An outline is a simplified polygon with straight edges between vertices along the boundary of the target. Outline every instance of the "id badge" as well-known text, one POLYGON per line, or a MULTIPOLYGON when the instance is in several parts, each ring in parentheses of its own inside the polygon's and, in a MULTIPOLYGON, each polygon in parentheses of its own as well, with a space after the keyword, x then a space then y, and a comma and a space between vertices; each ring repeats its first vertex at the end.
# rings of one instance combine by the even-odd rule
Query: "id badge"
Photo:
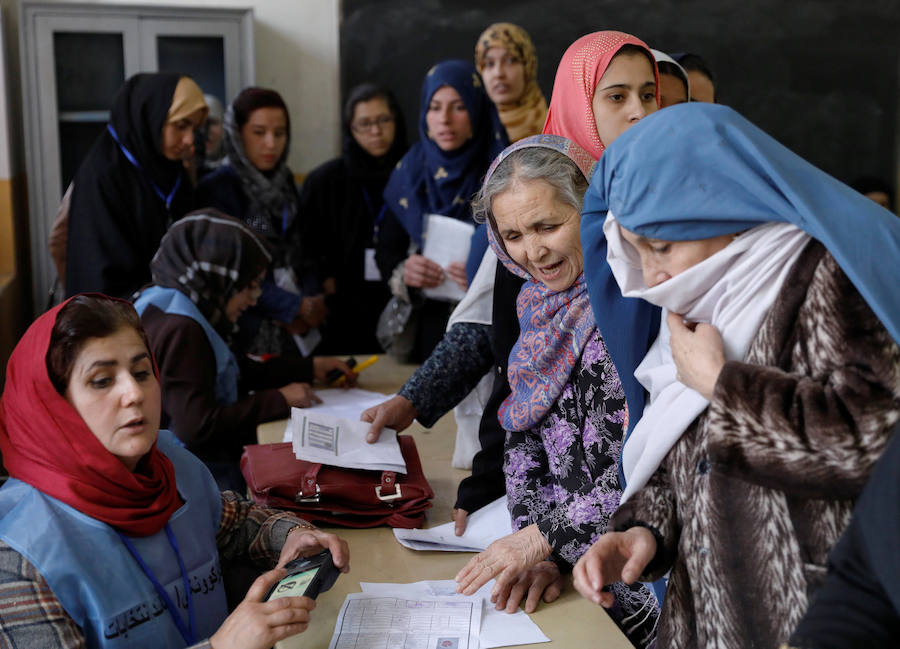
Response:
POLYGON ((367 281, 382 281, 381 274, 375 261, 375 248, 365 248, 364 265, 364 279, 367 281))

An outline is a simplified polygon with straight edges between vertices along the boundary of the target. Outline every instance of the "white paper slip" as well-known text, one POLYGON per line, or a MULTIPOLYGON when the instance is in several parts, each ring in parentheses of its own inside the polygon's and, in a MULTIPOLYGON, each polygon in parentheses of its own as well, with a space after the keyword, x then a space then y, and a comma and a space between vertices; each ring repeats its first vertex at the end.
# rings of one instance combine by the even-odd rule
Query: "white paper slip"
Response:
MULTIPOLYGON (((429 214, 427 218, 422 255, 446 269, 451 262, 466 262, 470 250, 471 240, 475 228, 472 224, 441 215, 429 214)), ((445 272, 444 282, 437 287, 424 289, 425 296, 434 299, 449 301, 459 301, 466 293, 445 272)))
MULTIPOLYGON (((495 580, 491 580, 476 592, 472 597, 482 598, 482 619, 479 635, 481 649, 491 649, 498 647, 548 642, 550 640, 521 608, 512 614, 496 610, 494 604, 490 602, 490 594, 495 584, 495 580)), ((388 595, 411 598, 432 596, 441 597, 460 597, 456 592, 456 582, 452 580, 439 580, 435 581, 424 581, 407 584, 377 583, 361 582, 362 593, 388 595)))
MULTIPOLYGON (((316 394, 323 402, 310 407, 310 409, 353 421, 359 421, 361 415, 364 410, 381 403, 393 396, 357 388, 332 388, 328 389, 315 390, 316 394)), ((283 438, 283 442, 292 442, 292 425, 289 419, 283 438)))
POLYGON ((394 529, 394 535, 401 544, 415 550, 474 552, 480 552, 494 541, 512 533, 506 495, 469 515, 465 533, 461 536, 456 536, 453 522, 426 529, 394 529))
POLYGON ((388 647, 434 649, 479 649, 479 630, 481 626, 482 603, 479 598, 468 598, 460 596, 452 598, 387 596, 363 593, 352 593, 347 596, 338 616, 329 649, 369 649, 377 647, 388 647))
POLYGON ((397 440, 396 431, 385 427, 376 443, 367 443, 365 437, 370 424, 364 422, 336 417, 312 408, 292 408, 291 418, 293 451, 297 459, 341 467, 407 473, 407 468, 397 440))

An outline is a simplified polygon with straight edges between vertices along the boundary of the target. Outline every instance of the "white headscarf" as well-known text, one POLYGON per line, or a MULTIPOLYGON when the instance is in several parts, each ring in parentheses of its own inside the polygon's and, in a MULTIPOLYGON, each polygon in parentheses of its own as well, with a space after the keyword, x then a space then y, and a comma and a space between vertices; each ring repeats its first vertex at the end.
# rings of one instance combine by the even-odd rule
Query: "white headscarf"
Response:
MULTIPOLYGON (((607 261, 624 296, 642 298, 669 311, 681 314, 688 320, 713 324, 723 336, 725 360, 743 360, 762 322, 774 303, 791 268, 811 237, 795 226, 784 223, 768 223, 753 228, 737 236, 729 245, 698 264, 654 287, 645 285, 638 252, 622 238, 617 221, 610 210, 603 226, 608 242, 607 261)), ((622 497, 623 502, 645 485, 683 433, 710 404, 702 395, 676 380, 676 369, 669 345, 669 335, 664 312, 659 336, 635 371, 635 377, 650 392, 650 402, 624 445, 622 458, 626 487, 622 497)))

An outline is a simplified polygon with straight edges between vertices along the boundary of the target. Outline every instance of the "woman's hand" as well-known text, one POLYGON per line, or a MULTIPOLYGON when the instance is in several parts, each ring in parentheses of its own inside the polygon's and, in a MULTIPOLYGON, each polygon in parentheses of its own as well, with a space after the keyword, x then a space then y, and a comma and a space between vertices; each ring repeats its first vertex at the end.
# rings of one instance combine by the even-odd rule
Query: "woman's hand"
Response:
POLYGON ((630 584, 637 580, 656 553, 657 547, 656 541, 652 533, 644 527, 636 526, 624 532, 611 532, 601 535, 582 557, 576 563, 573 571, 574 585, 581 595, 593 602, 607 608, 613 606, 614 598, 613 593, 602 591, 603 587, 618 581, 630 584))
POLYGON ((519 574, 512 581, 501 587, 499 583, 493 589, 491 595, 491 602, 495 604, 496 610, 504 610, 508 613, 516 612, 522 599, 527 596, 524 609, 527 614, 535 611, 540 600, 549 603, 557 599, 561 593, 563 586, 563 580, 557 565, 551 561, 541 561, 541 562, 519 574))
POLYGON ((518 575, 542 561, 551 553, 552 549, 534 523, 516 532, 491 543, 488 548, 471 559, 454 578, 458 584, 457 592, 467 595, 471 595, 492 578, 496 578, 498 587, 503 588, 515 582, 518 575))
POLYGON ((395 395, 394 397, 367 409, 361 414, 360 420, 371 424, 365 440, 369 443, 377 442, 384 427, 390 427, 399 433, 409 427, 418 414, 417 410, 408 399, 400 395, 395 395))
POLYGON ((686 386, 695 390, 710 401, 718 377, 725 363, 724 347, 721 335, 714 326, 704 323, 693 323, 685 324, 681 315, 669 312, 667 316, 667 324, 670 330, 670 344, 674 361, 677 369, 677 379, 686 386))
POLYGON ((285 597, 266 602, 262 601, 269 589, 287 574, 284 569, 276 569, 265 573, 255 580, 244 599, 226 619, 208 641, 212 649, 268 649, 281 640, 305 631, 309 623, 310 613, 316 606, 315 600, 305 597, 285 597))
POLYGON ((294 382, 284 386, 278 389, 289 406, 302 408, 309 407, 322 401, 313 391, 308 383, 298 383, 294 382))
POLYGON ((462 262, 451 262, 447 267, 447 273, 454 282, 464 291, 468 289, 468 283, 466 275, 465 264, 462 262))
POLYGON ((407 258, 404 264, 404 283, 408 286, 418 288, 434 288, 442 283, 444 279, 444 271, 438 264, 427 258, 418 254, 414 254, 407 258))
POLYGON ((349 572, 349 548, 347 542, 333 534, 314 529, 305 529, 301 528, 289 533, 282 548, 277 567, 280 568, 293 559, 315 555, 327 548, 331 553, 334 565, 344 573, 349 572))
POLYGON ((465 532, 467 524, 468 511, 457 508, 452 509, 452 519, 454 523, 454 532, 456 536, 462 536, 465 532))
POLYGON ((342 387, 351 387, 356 385, 358 376, 346 362, 337 358, 331 357, 314 357, 313 362, 313 370, 315 379, 321 383, 327 383, 327 376, 331 371, 336 369, 341 371, 345 377, 342 387))

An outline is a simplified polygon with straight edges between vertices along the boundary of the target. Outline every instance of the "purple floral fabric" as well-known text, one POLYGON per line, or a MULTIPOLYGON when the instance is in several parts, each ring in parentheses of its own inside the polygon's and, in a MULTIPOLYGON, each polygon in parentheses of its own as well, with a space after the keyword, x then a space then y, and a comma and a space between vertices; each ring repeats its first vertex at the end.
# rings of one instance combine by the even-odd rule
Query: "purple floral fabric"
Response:
MULTIPOLYGON (((554 549, 554 558, 573 565, 607 528, 610 518, 618 507, 621 494, 618 478, 618 464, 627 417, 624 391, 599 331, 594 328, 585 345, 582 353, 560 395, 537 425, 524 431, 507 431, 506 450, 504 466, 509 508, 514 530, 535 524, 554 549)), ((609 613, 636 647, 648 647, 654 638, 659 606, 653 594, 640 583, 630 586, 618 582, 612 586, 617 604, 609 613)))

